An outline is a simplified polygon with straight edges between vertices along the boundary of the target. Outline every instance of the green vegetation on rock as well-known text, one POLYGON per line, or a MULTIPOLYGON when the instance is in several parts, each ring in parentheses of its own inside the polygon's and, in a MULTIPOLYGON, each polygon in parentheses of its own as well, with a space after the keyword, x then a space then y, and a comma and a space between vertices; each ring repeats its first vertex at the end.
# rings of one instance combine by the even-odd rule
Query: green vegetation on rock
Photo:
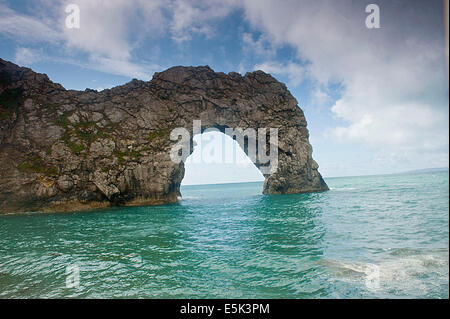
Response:
POLYGON ((94 141, 99 138, 105 138, 110 137, 110 133, 114 130, 109 126, 102 128, 96 126, 96 122, 90 121, 81 121, 78 123, 71 123, 68 118, 69 113, 65 113, 56 119, 56 124, 64 128, 65 132, 61 138, 71 150, 73 153, 79 154, 86 149, 85 145, 75 143, 71 141, 71 137, 76 136, 84 142, 85 142, 88 147, 94 141))
POLYGON ((50 165, 44 163, 44 162, 39 156, 33 155, 29 155, 26 160, 19 164, 17 167, 18 170, 25 173, 42 173, 48 175, 56 175, 58 172, 56 168, 50 165))
POLYGON ((115 149, 117 150, 114 150, 113 154, 117 157, 119 164, 122 164, 126 162, 126 161, 125 157, 134 158, 142 157, 143 155, 140 153, 141 152, 136 150, 122 151, 115 149))
POLYGON ((148 139, 150 142, 156 138, 160 138, 167 137, 170 133, 169 134, 169 129, 158 129, 150 133, 148 139))

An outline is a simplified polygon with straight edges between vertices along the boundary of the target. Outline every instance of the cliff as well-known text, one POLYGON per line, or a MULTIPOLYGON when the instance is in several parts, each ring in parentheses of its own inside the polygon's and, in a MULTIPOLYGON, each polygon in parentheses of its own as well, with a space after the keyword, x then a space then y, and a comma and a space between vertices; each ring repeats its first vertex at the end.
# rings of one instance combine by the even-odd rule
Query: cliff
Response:
POLYGON ((174 67, 155 75, 150 82, 134 80, 124 85, 98 92, 90 89, 83 91, 67 90, 44 75, 0 59, 0 213, 28 211, 68 211, 119 205, 143 205, 176 202, 184 172, 184 164, 171 162, 170 151, 175 142, 168 137, 174 127, 184 127, 192 132, 193 120, 202 120, 202 130, 209 128, 278 128, 278 167, 275 173, 265 173, 264 193, 294 193, 320 191, 328 189, 318 171, 318 166, 312 158, 312 149, 309 143, 307 125, 303 112, 285 86, 266 73, 258 71, 242 75, 235 73, 217 73, 208 67, 174 67))

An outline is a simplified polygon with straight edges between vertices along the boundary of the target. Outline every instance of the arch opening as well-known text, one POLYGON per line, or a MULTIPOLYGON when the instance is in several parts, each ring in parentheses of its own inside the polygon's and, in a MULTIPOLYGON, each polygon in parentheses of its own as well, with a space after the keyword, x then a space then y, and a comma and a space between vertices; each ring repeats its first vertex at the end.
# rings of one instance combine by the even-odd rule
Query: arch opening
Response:
POLYGON ((180 186, 215 184, 237 183, 250 182, 264 182, 264 176, 255 165, 236 140, 226 134, 221 130, 217 128, 210 128, 205 130, 200 134, 196 134, 193 138, 193 151, 189 156, 184 164, 185 170, 184 176, 180 186))

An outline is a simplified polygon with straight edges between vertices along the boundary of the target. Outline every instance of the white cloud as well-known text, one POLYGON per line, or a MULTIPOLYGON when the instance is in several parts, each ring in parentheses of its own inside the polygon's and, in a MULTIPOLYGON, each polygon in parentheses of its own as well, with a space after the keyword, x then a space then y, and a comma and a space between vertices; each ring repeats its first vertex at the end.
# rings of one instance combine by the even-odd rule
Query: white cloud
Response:
POLYGON ((329 106, 333 103, 333 99, 332 98, 328 92, 327 88, 325 86, 317 85, 316 85, 313 90, 311 94, 311 100, 310 104, 319 107, 329 106))
POLYGON ((331 129, 326 136, 348 142, 360 142, 384 153, 397 154, 429 152, 448 158, 448 83, 446 79, 443 44, 439 24, 434 21, 440 14, 439 10, 432 11, 429 5, 415 2, 412 6, 406 5, 400 9, 395 3, 380 0, 382 28, 378 30, 365 28, 364 4, 350 1, 299 1, 251 0, 245 2, 245 14, 253 27, 263 31, 275 43, 289 45, 296 49, 298 58, 309 63, 306 71, 301 68, 297 71, 293 65, 270 62, 256 66, 276 74, 284 72, 295 85, 306 75, 320 87, 326 87, 330 83, 341 83, 343 88, 340 98, 331 109, 335 116, 349 124, 331 129))
POLYGON ((193 34, 202 34, 206 36, 210 36, 213 35, 215 30, 214 21, 225 17, 238 7, 239 1, 237 0, 199 0, 195 1, 191 0, 174 0, 176 1, 171 1, 168 7, 171 12, 170 29, 172 39, 179 42, 190 40, 193 34))
POLYGON ((54 7, 55 12, 59 13, 58 18, 60 27, 66 41, 66 44, 69 49, 82 50, 93 55, 115 59, 126 60, 130 58, 132 51, 142 37, 160 33, 163 29, 164 19, 162 11, 163 1, 161 0, 154 1, 134 0, 99 1, 85 0, 70 0, 64 2, 60 7, 54 7), (74 3, 78 5, 80 9, 80 29, 72 29, 66 28, 64 23, 66 15, 63 9, 68 3, 74 3))
POLYGON ((277 49, 270 41, 266 36, 262 35, 255 39, 251 33, 245 32, 242 34, 243 50, 249 53, 254 54, 268 58, 269 57, 273 57, 275 54, 277 49))
MULTIPOLYGON (((162 31, 163 20, 162 9, 163 1, 146 1, 140 0, 126 1, 122 0, 112 1, 101 1, 79 0, 65 2, 63 7, 68 3, 76 3, 80 8, 80 29, 69 29, 64 26, 64 16, 60 17, 62 29, 64 35, 66 48, 69 55, 73 55, 70 51, 75 50, 74 54, 80 51, 88 53, 88 60, 80 63, 87 67, 103 72, 146 80, 150 79, 153 73, 158 70, 158 66, 153 64, 133 63, 132 58, 132 52, 142 39, 150 34, 157 34, 162 31)), ((60 8, 58 12, 65 12, 60 8)))
POLYGON ((291 62, 284 64, 278 63, 280 62, 271 61, 260 64, 255 65, 254 70, 261 70, 267 73, 278 75, 283 75, 287 76, 289 80, 289 84, 293 86, 297 86, 309 77, 307 67, 297 63, 291 62))
POLYGON ((114 59, 103 57, 92 57, 89 61, 85 66, 95 70, 139 79, 147 81, 150 80, 154 73, 154 72, 162 70, 160 66, 155 64, 137 64, 130 62, 126 60, 114 59))
POLYGON ((22 14, 17 13, 0 2, 0 34, 3 34, 13 38, 18 41, 25 42, 37 42, 44 41, 52 43, 55 43, 61 40, 61 34, 55 29, 55 25, 50 24, 43 21, 38 18, 22 14))
POLYGON ((29 66, 38 61, 41 59, 41 53, 36 50, 35 50, 28 48, 22 47, 20 47, 16 49, 14 61, 18 64, 26 66, 29 66))
POLYGON ((414 2, 409 5, 403 2, 378 0, 381 11, 381 29, 366 29, 365 24, 365 3, 348 0, 297 1, 257 0, 238 1, 176 0, 165 1, 125 0, 108 1, 102 0, 84 0, 62 1, 56 6, 53 1, 41 0, 35 6, 42 9, 33 16, 15 12, 0 2, 0 33, 14 39, 22 45, 16 50, 16 62, 29 63, 37 58, 36 54, 22 43, 42 41, 63 46, 67 49, 63 58, 96 70, 144 79, 148 79, 158 65, 133 62, 133 50, 152 35, 165 35, 178 42, 188 41, 195 33, 211 37, 216 31, 215 22, 227 16, 237 8, 241 7, 247 20, 259 34, 256 38, 247 32, 242 33, 243 48, 267 57, 265 62, 254 67, 270 73, 287 75, 290 85, 297 86, 307 79, 316 86, 311 98, 317 103, 331 103, 327 89, 332 82, 341 84, 340 98, 331 109, 336 118, 347 123, 328 130, 327 136, 336 140, 367 145, 391 158, 399 158, 407 154, 426 154, 448 155, 448 83, 446 78, 442 29, 436 19, 442 12, 433 9, 436 3, 414 2), (81 5, 81 30, 67 30, 64 26, 65 13, 62 6, 72 2, 81 5), (287 44, 296 50, 298 60, 306 63, 275 60, 274 49, 287 44), (75 58, 81 52, 87 55, 82 63, 75 58))
MULTIPOLYGON (((113 1, 99 0, 67 0, 56 2, 46 0, 41 0, 32 4, 35 10, 33 16, 18 13, 0 3, 0 33, 8 36, 19 42, 47 42, 53 44, 58 44, 64 48, 64 60, 108 73, 148 79, 149 70, 154 71, 155 64, 150 66, 133 63, 133 50, 145 40, 157 35, 167 34, 175 41, 182 42, 190 39, 193 34, 213 35, 215 30, 214 21, 223 18, 236 8, 239 2, 235 0, 222 1, 156 0, 149 1, 143 0, 117 0, 113 1), (64 25, 67 14, 64 9, 69 4, 77 4, 80 9, 80 28, 69 29, 64 25), (88 55, 82 62, 79 57, 80 52, 88 55)), ((150 52, 159 52, 157 47, 150 52)), ((148 59, 153 60, 151 54, 148 59)))
MULTIPOLYGON (((41 52, 39 58, 74 64, 108 73, 148 80, 157 68, 155 64, 136 63, 132 62, 132 52, 134 48, 144 36, 161 31, 162 19, 163 21, 161 10, 163 2, 138 0, 130 1, 119 0, 115 1, 94 1, 84 0, 64 1, 56 3, 43 0, 35 3, 36 9, 34 16, 18 13, 0 3, 0 33, 5 35, 19 42, 46 42, 64 48, 63 57, 47 56, 41 52), (80 6, 80 29, 66 29, 65 22, 66 14, 64 8, 68 3, 74 3, 80 6), (88 54, 86 58, 79 58, 80 53, 88 54)), ((38 58, 37 52, 27 48, 19 47, 16 52, 16 62, 20 64, 30 64, 38 58)))
MULTIPOLYGON (((76 1, 80 8, 80 28, 68 29, 62 22, 61 31, 63 32, 68 50, 82 50, 93 55, 125 60, 130 58, 131 46, 127 37, 127 15, 132 8, 131 2, 115 1, 80 1, 76 1)), ((61 8, 60 12, 64 12, 61 8)))

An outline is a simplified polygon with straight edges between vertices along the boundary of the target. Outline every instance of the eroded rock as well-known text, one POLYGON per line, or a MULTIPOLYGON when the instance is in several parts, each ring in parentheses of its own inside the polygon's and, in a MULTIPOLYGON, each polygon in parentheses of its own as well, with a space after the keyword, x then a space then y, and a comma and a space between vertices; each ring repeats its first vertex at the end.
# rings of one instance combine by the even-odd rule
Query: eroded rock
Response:
MULTIPOLYGON (((278 128, 278 170, 265 176, 264 193, 295 193, 320 191, 328 189, 319 172, 317 163, 312 159, 312 148, 309 143, 305 117, 297 102, 284 85, 260 70, 243 76, 233 72, 229 74, 217 73, 208 67, 174 67, 155 75, 150 82, 134 80, 124 85, 98 92, 93 90, 80 91, 66 90, 60 85, 50 81, 47 76, 0 59, 0 191, 0 212, 73 210, 103 207, 111 205, 138 205, 167 203, 176 201, 184 174, 184 163, 176 164, 170 160, 170 151, 175 142, 170 140, 169 135, 174 127, 185 127, 192 133, 193 120, 202 120, 202 130, 209 128, 278 128)), ((255 162, 256 166, 261 168, 261 163, 255 162)))

